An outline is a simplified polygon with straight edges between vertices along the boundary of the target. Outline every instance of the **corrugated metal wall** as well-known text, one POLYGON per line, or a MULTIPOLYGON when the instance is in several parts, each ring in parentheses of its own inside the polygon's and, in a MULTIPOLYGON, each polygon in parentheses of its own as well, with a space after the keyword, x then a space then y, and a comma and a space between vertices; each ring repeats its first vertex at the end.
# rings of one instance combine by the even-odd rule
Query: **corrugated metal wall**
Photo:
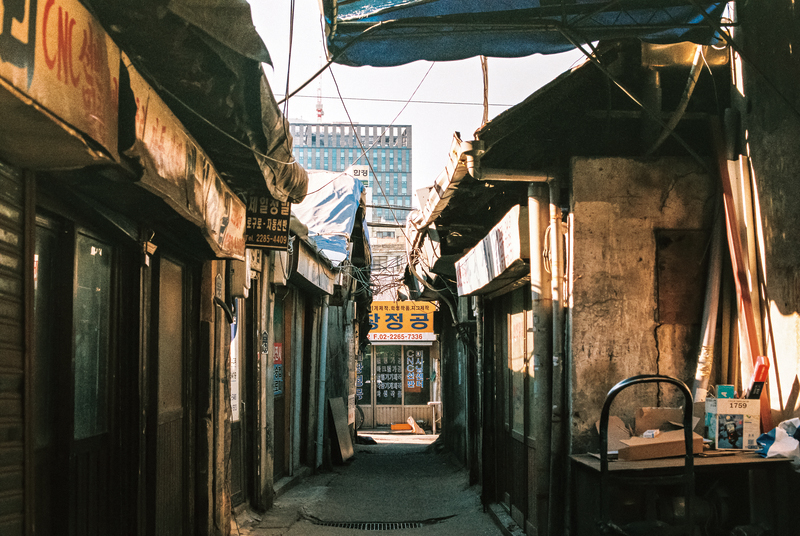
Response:
MULTIPOLYGON (((425 426, 430 426, 433 414, 431 406, 375 406, 375 426, 386 426, 388 425, 407 422, 408 417, 413 417, 415 421, 424 421, 425 426)), ((369 406, 362 406, 365 414, 365 424, 370 422, 371 412, 369 406)))
POLYGON ((24 187, 22 174, 0 163, 0 534, 11 536, 23 534, 24 510, 24 442, 23 401, 25 340, 24 335, 24 238, 24 187))

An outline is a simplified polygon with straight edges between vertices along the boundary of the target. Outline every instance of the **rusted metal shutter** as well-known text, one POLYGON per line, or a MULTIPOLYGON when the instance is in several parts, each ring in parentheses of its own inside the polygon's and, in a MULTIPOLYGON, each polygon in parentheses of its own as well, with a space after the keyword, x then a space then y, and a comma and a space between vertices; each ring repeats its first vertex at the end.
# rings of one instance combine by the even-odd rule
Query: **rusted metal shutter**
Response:
POLYGON ((25 346, 24 325, 24 225, 24 187, 22 173, 0 162, 0 535, 22 535, 24 531, 24 443, 23 398, 25 346))

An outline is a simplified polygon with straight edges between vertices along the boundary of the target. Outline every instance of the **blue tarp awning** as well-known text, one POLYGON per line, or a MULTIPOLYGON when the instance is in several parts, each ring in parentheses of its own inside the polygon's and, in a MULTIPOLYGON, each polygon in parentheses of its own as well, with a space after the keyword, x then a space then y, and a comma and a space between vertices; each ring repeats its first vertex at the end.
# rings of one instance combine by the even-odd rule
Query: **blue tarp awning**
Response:
MULTIPOLYGON (((337 267, 349 257, 351 237, 356 226, 358 214, 364 214, 358 210, 365 192, 365 187, 361 181, 346 173, 308 170, 308 192, 302 203, 292 205, 292 212, 308 229, 308 236, 332 263, 333 267, 337 267)), ((361 222, 366 248, 368 233, 366 222, 361 222)))
POLYGON ((695 3, 718 22, 727 3, 696 0, 397 0, 322 0, 329 53, 337 63, 349 65, 395 66, 419 60, 438 61, 456 60, 480 55, 498 57, 520 57, 538 53, 546 54, 561 52, 574 48, 573 43, 632 37, 655 43, 670 43, 686 41, 708 44, 715 34, 695 3))

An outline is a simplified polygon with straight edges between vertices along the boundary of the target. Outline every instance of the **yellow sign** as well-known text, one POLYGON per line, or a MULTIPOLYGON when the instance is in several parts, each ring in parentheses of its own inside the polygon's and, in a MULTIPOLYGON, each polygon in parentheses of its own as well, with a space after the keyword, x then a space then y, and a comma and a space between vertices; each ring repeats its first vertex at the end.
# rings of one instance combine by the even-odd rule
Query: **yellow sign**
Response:
POLYGON ((396 342, 400 343, 408 341, 436 341, 433 329, 433 314, 437 307, 431 302, 414 301, 388 302, 378 301, 371 304, 370 311, 370 331, 368 335, 369 340, 375 342, 396 342))

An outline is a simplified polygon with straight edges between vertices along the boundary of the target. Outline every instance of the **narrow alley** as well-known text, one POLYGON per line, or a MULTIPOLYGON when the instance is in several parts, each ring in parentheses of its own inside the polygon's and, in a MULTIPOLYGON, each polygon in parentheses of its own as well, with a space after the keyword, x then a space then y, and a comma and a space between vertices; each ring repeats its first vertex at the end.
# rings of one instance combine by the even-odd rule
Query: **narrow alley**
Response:
POLYGON ((246 511, 237 515, 232 534, 239 536, 271 536, 356 535, 378 531, 387 534, 432 535, 500 535, 504 533, 490 513, 484 511, 480 502, 479 487, 468 485, 468 471, 439 447, 436 435, 418 435, 363 432, 358 437, 374 439, 376 445, 355 444, 355 456, 344 465, 334 466, 332 471, 323 471, 305 479, 278 497, 270 510, 258 517, 246 511))

